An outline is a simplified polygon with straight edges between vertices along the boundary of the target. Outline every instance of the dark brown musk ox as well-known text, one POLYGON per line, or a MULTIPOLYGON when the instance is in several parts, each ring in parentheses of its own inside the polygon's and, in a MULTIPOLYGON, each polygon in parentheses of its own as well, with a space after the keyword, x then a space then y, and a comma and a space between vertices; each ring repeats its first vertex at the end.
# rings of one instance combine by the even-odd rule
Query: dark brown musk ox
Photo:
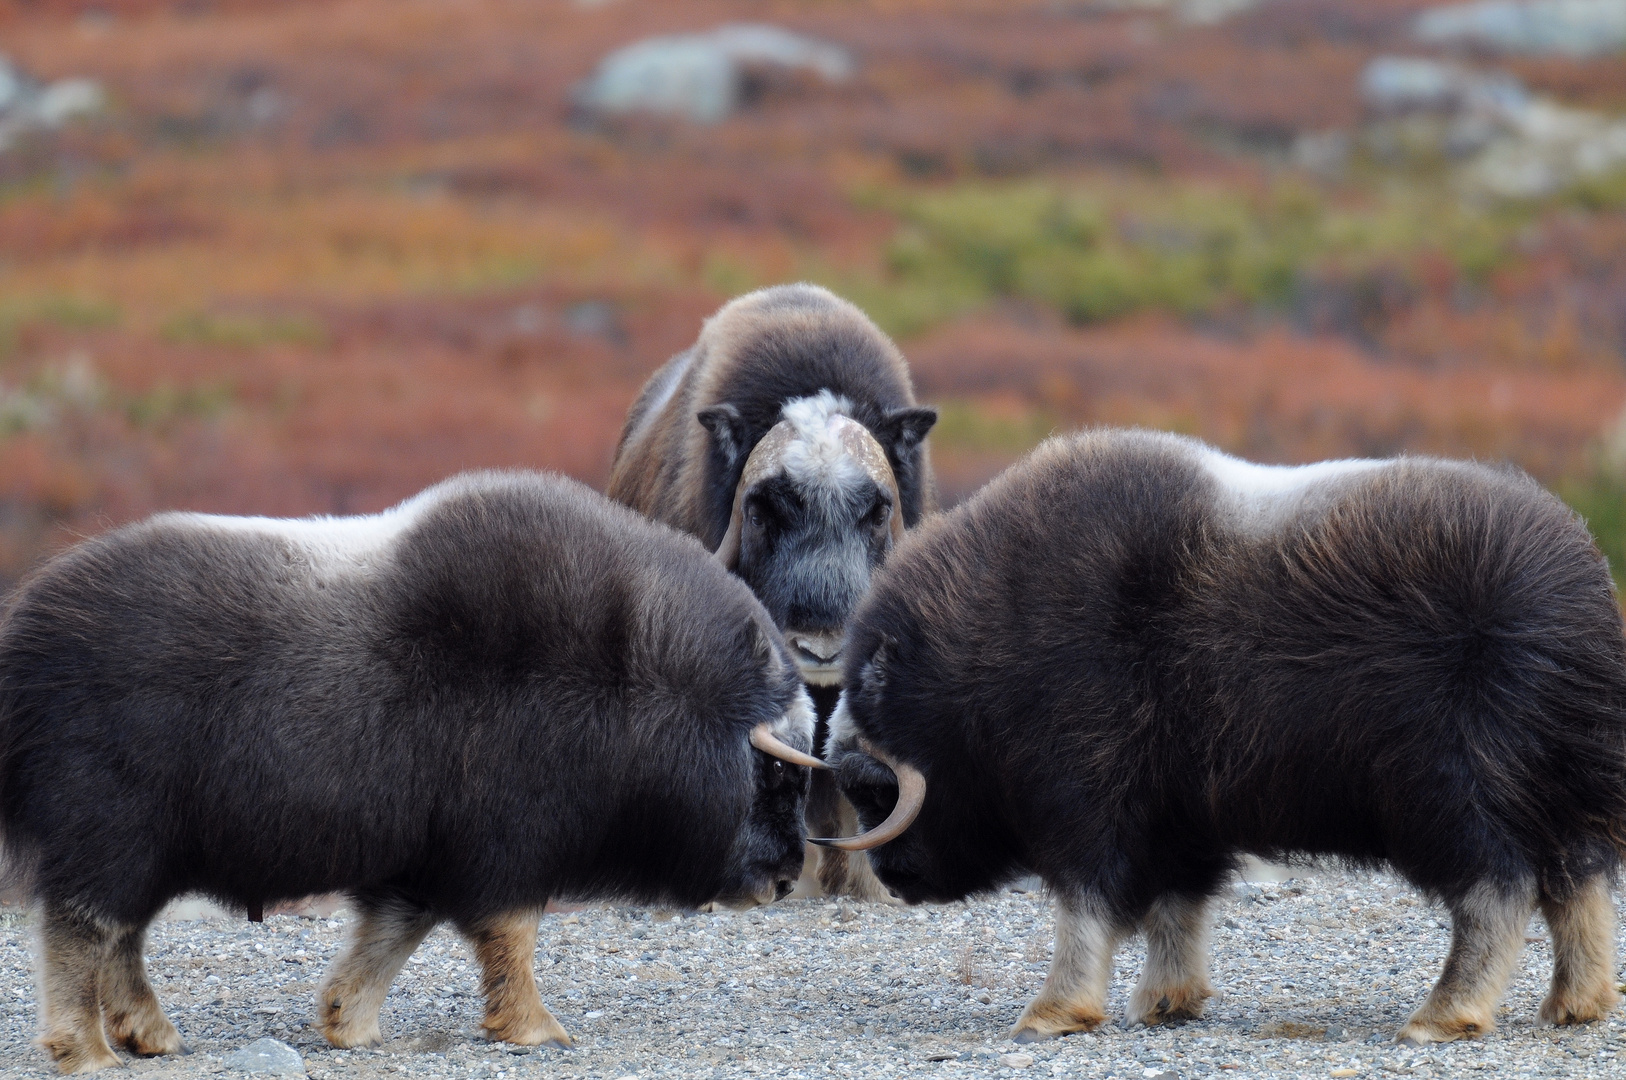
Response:
POLYGON ((551 898, 604 899, 691 906, 716 899, 747 904, 781 896, 799 874, 813 710, 782 637, 752 593, 694 541, 556 475, 467 473, 376 516, 293 520, 165 514, 85 542, 54 559, 19 588, 0 617, 0 819, 10 868, 37 901, 43 1046, 65 1073, 119 1064, 106 1039, 142 1056, 186 1051, 144 975, 144 929, 169 898, 197 891, 246 909, 319 892, 348 891, 355 910, 349 941, 318 991, 318 1030, 340 1048, 379 1042, 379 1005, 401 965, 438 922, 450 921, 470 940, 483 969, 487 1036, 515 1044, 570 1043, 541 1001, 531 972, 540 911, 551 898))
MULTIPOLYGON (((630 411, 612 468, 607 494, 652 517, 696 536, 751 587, 784 632, 824 717, 834 705, 840 674, 840 648, 847 619, 895 542, 935 506, 925 438, 936 419, 936 411, 916 405, 906 361, 894 344, 855 306, 816 286, 797 284, 764 289, 735 299, 707 320, 697 341, 651 376, 630 411)), ((808 875, 829 893, 888 899, 862 857, 812 849, 808 875)), ((808 821, 816 832, 850 834, 857 821, 828 778, 816 774, 808 800, 808 821)))
POLYGON ((1126 1005, 1127 1024, 1198 1016, 1211 992, 1207 969, 1210 906, 1243 854, 1388 865, 1451 912, 1454 933, 1442 976, 1397 1036, 1421 1044, 1487 1033, 1537 908, 1551 929, 1555 973, 1538 1019, 1553 1025, 1598 1020, 1615 1005, 1614 912, 1608 889, 1626 839, 1626 641, 1609 571, 1581 519, 1518 470, 1420 458, 1273 467, 1242 462, 1184 437, 1105 429, 1048 441, 962 506, 929 522, 894 554, 849 626, 844 695, 831 721, 829 761, 871 835, 844 842, 869 851, 879 878, 908 902, 956 900, 1031 871, 1055 894, 1056 948, 1047 981, 1014 1028, 1021 1041, 1092 1029, 1104 1020, 1114 947, 1138 930, 1147 934, 1148 962, 1126 1005))

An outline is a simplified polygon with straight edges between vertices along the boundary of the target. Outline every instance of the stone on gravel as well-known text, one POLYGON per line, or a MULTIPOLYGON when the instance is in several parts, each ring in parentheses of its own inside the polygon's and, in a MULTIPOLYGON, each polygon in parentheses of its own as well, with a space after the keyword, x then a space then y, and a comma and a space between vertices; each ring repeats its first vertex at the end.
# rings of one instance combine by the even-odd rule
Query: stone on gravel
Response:
POLYGON ((306 1070, 300 1054, 293 1048, 275 1039, 264 1037, 253 1042, 226 1057, 225 1063, 227 1067, 251 1074, 278 1076, 306 1076, 306 1070))
POLYGON ((1001 1065, 1012 1068, 1026 1068, 1034 1064, 1035 1059, 1032 1055, 1024 1053, 1013 1053, 999 1056, 998 1060, 1001 1065))

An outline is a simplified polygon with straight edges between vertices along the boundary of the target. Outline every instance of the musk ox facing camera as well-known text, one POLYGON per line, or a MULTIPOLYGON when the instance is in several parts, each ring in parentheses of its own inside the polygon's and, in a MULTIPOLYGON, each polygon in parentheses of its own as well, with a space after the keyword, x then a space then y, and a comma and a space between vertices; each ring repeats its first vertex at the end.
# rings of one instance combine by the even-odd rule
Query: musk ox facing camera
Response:
MULTIPOLYGON (((773 286, 735 298, 708 319, 697 341, 651 376, 628 414, 607 489, 609 496, 697 537, 750 586, 782 629, 824 716, 833 708, 841 671, 840 651, 847 621, 892 547, 936 505, 926 437, 938 414, 916 403, 906 360, 894 344, 859 308, 814 285, 773 286)), ((823 892, 889 901, 862 856, 814 848, 808 863, 823 892)), ((851 832, 858 823, 826 774, 814 778, 808 801, 808 820, 820 831, 851 832)))

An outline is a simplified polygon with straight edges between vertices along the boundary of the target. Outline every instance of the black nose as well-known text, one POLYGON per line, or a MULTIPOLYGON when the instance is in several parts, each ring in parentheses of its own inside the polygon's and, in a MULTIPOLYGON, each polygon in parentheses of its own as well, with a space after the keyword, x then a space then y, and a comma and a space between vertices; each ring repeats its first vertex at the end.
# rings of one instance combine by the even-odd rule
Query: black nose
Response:
POLYGON ((776 883, 776 900, 782 899, 790 893, 794 886, 794 882, 787 880, 781 880, 776 883))

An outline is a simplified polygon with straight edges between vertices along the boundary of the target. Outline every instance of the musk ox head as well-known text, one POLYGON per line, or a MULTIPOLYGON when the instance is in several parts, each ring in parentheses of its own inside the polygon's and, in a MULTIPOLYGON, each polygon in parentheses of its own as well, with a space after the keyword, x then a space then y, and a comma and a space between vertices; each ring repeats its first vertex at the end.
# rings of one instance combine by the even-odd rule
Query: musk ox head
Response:
POLYGON ((772 671, 777 685, 775 699, 776 718, 760 720, 750 731, 748 745, 740 750, 749 755, 754 782, 751 803, 729 855, 725 883, 715 902, 734 908, 745 908, 772 902, 788 894, 800 874, 803 860, 804 810, 811 768, 826 768, 823 762, 811 755, 815 714, 811 700, 777 634, 759 627, 757 655, 772 671))
MULTIPOLYGON (((735 491, 731 519, 716 556, 748 584, 783 630, 804 679, 813 686, 840 684, 842 641, 846 622, 869 586, 871 575, 903 535, 905 524, 899 486, 885 450, 874 432, 851 416, 852 405, 828 390, 785 404, 780 419, 751 449, 735 491)), ((894 438, 904 453, 916 447, 936 418, 934 410, 912 407, 898 410, 884 423, 883 437, 894 438)), ((699 417, 719 444, 738 439, 738 415, 726 405, 703 411, 699 417)))
MULTIPOLYGON (((1005 822, 990 775, 954 718, 926 718, 909 708, 910 686, 889 686, 890 647, 875 648, 860 635, 856 645, 869 655, 849 666, 849 678, 832 718, 825 756, 845 797, 853 804, 863 831, 857 837, 812 839, 814 843, 850 851, 866 851, 878 878, 906 903, 948 902, 996 887, 1021 872, 1025 851, 1005 822)), ((899 682, 908 683, 909 672, 899 672, 899 682)))

